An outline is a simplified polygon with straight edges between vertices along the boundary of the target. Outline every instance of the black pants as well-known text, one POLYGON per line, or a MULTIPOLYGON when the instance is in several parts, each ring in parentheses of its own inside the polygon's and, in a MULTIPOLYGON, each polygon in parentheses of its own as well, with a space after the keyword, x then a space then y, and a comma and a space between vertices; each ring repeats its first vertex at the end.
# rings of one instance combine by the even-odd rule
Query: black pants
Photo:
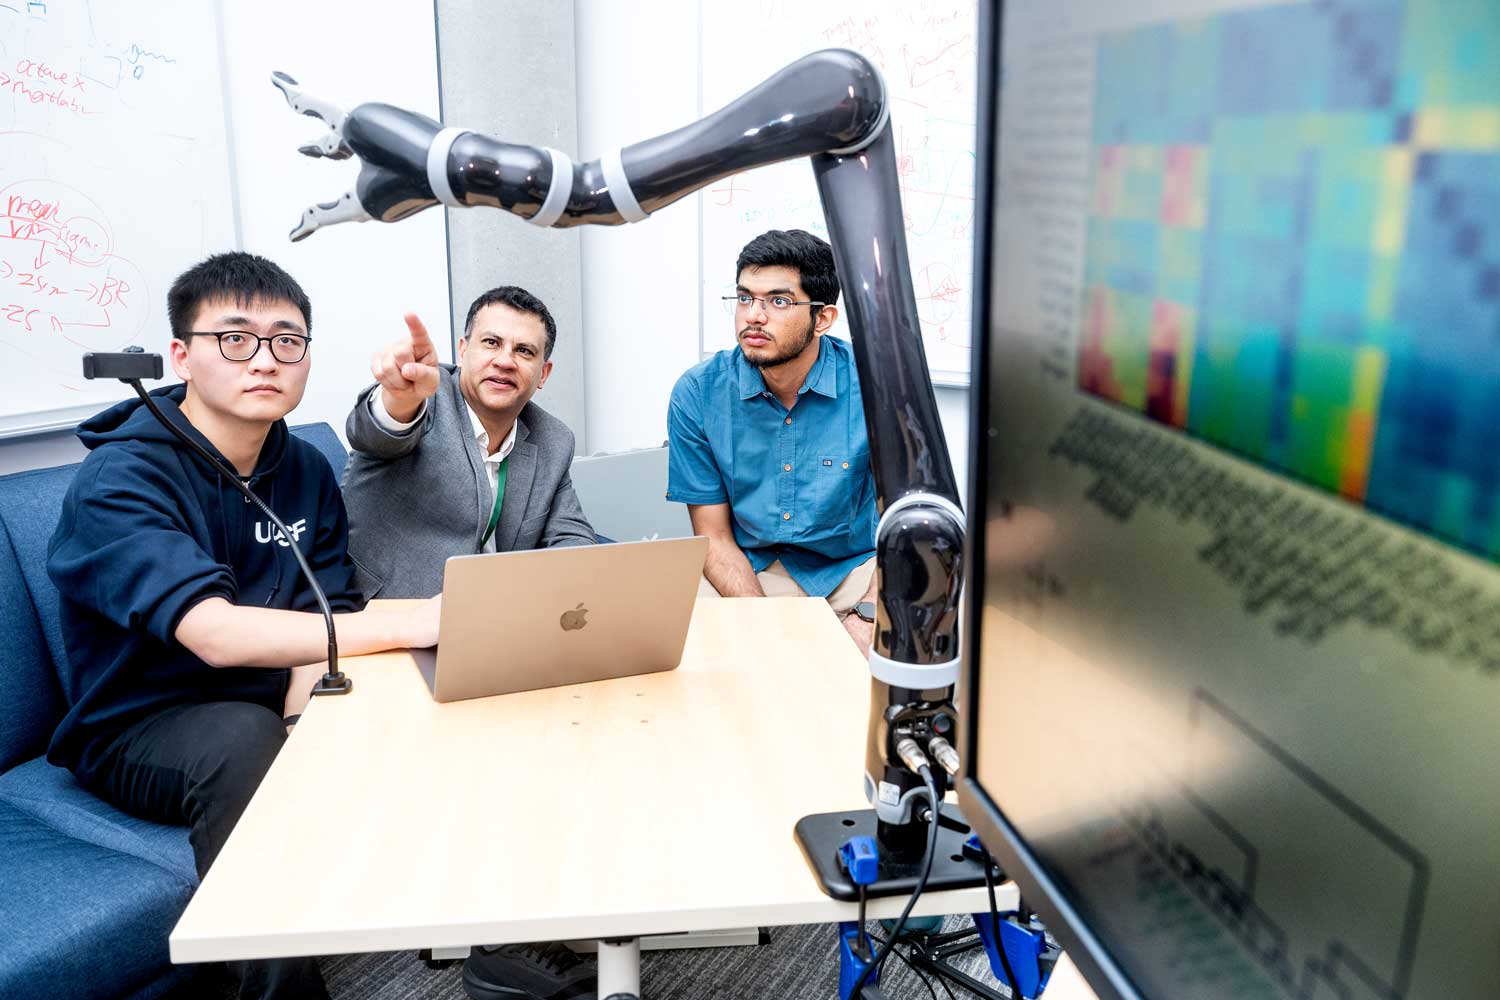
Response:
MULTIPOLYGON (((285 741, 285 728, 279 714, 261 705, 244 702, 217 702, 169 708, 125 729, 93 756, 89 773, 79 776, 88 788, 129 813, 157 822, 188 825, 198 876, 204 877, 285 741)), ((329 996, 314 958, 293 958, 228 963, 239 979, 241 1000, 297 997, 323 1000, 329 996)))

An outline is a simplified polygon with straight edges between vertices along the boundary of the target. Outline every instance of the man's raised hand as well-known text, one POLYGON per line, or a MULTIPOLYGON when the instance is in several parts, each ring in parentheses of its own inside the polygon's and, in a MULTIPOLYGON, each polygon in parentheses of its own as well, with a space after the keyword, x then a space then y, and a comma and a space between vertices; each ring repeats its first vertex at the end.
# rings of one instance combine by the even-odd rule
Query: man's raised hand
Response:
POLYGON ((409 337, 395 342, 373 355, 371 365, 372 375, 382 388, 382 401, 388 414, 396 421, 406 424, 415 418, 425 400, 437 391, 440 373, 438 356, 428 332, 416 314, 407 313, 404 318, 409 331, 409 337))

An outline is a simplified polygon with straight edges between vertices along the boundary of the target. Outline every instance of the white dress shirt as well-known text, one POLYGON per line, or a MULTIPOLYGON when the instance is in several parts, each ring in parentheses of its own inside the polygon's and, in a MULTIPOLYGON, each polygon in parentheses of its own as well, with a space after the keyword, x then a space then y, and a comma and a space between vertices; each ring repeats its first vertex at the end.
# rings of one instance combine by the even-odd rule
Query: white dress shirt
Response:
MULTIPOLYGON (((498 487, 500 465, 513 450, 516 442, 518 423, 514 422, 508 434, 494 454, 489 454, 489 435, 473 410, 466 402, 466 410, 481 453, 484 457, 485 469, 493 497, 498 487)), ((404 423, 396 420, 389 414, 383 403, 383 392, 378 390, 370 394, 370 411, 376 423, 390 433, 401 433, 413 427, 425 414, 426 400, 423 400, 412 420, 404 423)), ((481 552, 495 552, 495 536, 493 532, 482 548, 481 552)))

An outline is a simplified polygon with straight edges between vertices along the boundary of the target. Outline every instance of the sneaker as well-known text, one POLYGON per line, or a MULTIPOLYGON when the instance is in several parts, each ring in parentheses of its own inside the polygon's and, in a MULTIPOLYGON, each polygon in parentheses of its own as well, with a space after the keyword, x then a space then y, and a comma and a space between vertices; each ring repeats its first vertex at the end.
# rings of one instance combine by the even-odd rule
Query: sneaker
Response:
POLYGON ((593 967, 560 943, 475 946, 464 964, 462 979, 465 992, 475 1000, 597 1000, 597 976, 593 967))

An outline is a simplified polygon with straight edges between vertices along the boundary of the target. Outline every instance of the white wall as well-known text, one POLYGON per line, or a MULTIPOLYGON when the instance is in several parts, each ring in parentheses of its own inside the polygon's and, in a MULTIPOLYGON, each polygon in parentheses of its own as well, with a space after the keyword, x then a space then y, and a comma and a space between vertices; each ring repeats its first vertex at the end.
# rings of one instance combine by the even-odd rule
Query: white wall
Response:
POLYGON ((310 93, 347 109, 380 100, 437 118, 439 107, 435 23, 432 3, 389 3, 374 17, 368 4, 347 0, 310 3, 291 0, 222 0, 229 107, 243 249, 275 259, 305 287, 313 306, 313 365, 306 397, 291 422, 327 421, 340 432, 356 392, 370 381, 369 357, 383 343, 406 334, 401 314, 413 310, 426 321, 445 357, 452 352, 445 335, 450 315, 445 220, 438 208, 393 225, 370 222, 325 228, 297 245, 286 238, 309 203, 331 200, 352 186, 358 168, 354 160, 339 162, 303 157, 296 147, 322 133, 320 122, 294 114, 268 79, 274 68, 290 73, 310 93))
MULTIPOLYGON (((616 451, 659 444, 666 437, 666 409, 671 387, 680 374, 699 360, 700 300, 705 293, 700 272, 699 195, 660 211, 645 223, 608 229, 590 227, 583 232, 582 252, 588 440, 593 451, 616 451)), ((613 147, 630 144, 683 125, 702 115, 699 94, 699 0, 575 0, 579 158, 590 159, 613 147)), ((960 489, 966 481, 969 433, 968 394, 966 389, 938 388, 937 398, 960 489)), ((777 27, 772 21, 761 22, 762 5, 745 5, 741 27, 747 40, 777 27)), ((755 47, 748 43, 744 51, 749 58, 755 47)))
POLYGON ((46 468, 80 462, 88 453, 72 431, 57 431, 0 440, 0 475, 35 469, 46 468))
MULTIPOLYGON (((313 304, 313 365, 305 400, 289 419, 295 423, 325 421, 340 431, 356 391, 369 382, 369 356, 379 345, 405 333, 401 313, 414 310, 429 321, 441 351, 451 353, 447 340, 449 306, 445 225, 441 211, 431 210, 398 225, 349 224, 321 231, 295 246, 286 239, 307 203, 330 200, 352 185, 357 165, 302 157, 296 148, 322 130, 315 120, 294 114, 268 79, 273 68, 286 70, 314 94, 349 109, 366 101, 383 100, 438 117, 438 82, 434 15, 431 3, 394 4, 376 19, 357 0, 328 0, 315 4, 285 0, 221 0, 226 88, 242 248, 274 259, 302 284, 313 304)), ((84 451, 70 432, 19 439, 0 446, 0 473, 80 461, 84 451)))
MULTIPOLYGON (((588 442, 592 452, 609 452, 662 444, 666 437, 666 408, 671 389, 679 375, 699 361, 699 240, 697 195, 666 208, 644 223, 615 227, 585 227, 582 232, 582 279, 588 442)), ((613 0, 577 0, 575 7, 579 159, 591 160, 608 150, 680 127, 698 118, 698 8, 696 0, 653 0, 647 17, 642 3, 613 0)))

